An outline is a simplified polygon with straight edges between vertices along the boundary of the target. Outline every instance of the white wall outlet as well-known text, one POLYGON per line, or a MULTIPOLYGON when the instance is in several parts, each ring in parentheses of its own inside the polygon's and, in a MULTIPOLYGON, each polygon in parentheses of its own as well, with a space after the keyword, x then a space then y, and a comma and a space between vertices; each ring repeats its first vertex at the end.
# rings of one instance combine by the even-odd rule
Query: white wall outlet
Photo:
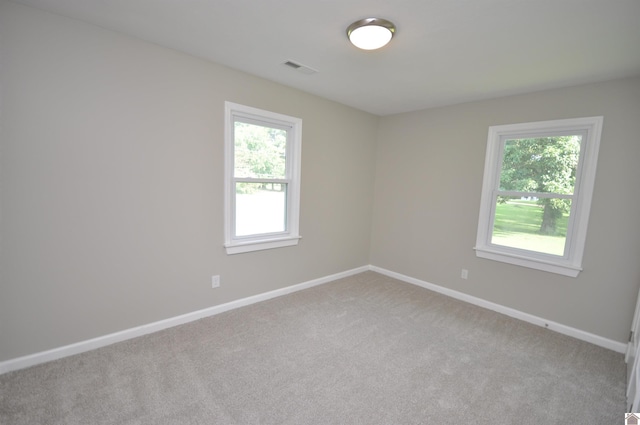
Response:
POLYGON ((461 272, 461 278, 466 280, 467 278, 468 280, 468 270, 466 269, 462 269, 461 272))
POLYGON ((220 285, 220 275, 213 275, 212 278, 211 282, 212 288, 218 288, 220 285))

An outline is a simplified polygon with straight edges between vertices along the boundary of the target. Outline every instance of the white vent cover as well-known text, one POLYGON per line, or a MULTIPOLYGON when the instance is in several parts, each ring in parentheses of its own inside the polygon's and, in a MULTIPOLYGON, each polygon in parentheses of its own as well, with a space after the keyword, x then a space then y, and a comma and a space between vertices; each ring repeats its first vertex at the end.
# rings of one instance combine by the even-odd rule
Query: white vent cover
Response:
POLYGON ((309 75, 317 73, 318 71, 314 69, 299 63, 298 63, 294 61, 288 60, 282 64, 296 70, 297 71, 304 74, 309 75))

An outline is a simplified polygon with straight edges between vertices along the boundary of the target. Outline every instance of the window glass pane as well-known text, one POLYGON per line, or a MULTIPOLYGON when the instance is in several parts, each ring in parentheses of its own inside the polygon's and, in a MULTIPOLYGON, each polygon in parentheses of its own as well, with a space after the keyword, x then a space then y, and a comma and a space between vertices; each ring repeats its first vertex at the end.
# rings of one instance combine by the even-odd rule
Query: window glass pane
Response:
POLYGON ((500 178, 500 190, 505 191, 535 192, 542 193, 573 194, 580 151, 582 135, 570 135, 568 136, 560 136, 523 139, 510 139, 505 141, 500 178))
POLYGON ((560 256, 564 255, 569 214, 571 201, 567 199, 549 198, 542 199, 514 197, 503 197, 499 196, 496 200, 494 222, 491 240, 492 244, 549 254, 560 256))
POLYGON ((240 182, 236 184, 235 236, 243 236, 259 234, 282 232, 286 230, 286 193, 287 185, 278 183, 252 183, 240 182))
POLYGON ((286 153, 287 131, 282 129, 268 127, 236 121, 234 125, 234 176, 241 178, 285 178, 286 153))

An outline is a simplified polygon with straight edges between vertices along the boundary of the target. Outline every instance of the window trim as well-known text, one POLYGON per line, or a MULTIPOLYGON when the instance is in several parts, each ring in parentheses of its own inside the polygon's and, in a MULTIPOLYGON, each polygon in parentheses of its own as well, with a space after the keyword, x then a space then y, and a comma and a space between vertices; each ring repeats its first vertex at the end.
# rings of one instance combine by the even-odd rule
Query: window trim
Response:
POLYGON ((475 249, 477 257, 484 258, 572 277, 577 277, 582 269, 582 262, 597 166, 597 160, 603 123, 603 116, 491 126, 489 127, 476 243, 475 249), (567 248, 563 257, 493 244, 491 242, 495 193, 499 183, 504 141, 508 138, 527 138, 542 135, 556 135, 565 132, 586 132, 581 148, 574 193, 574 199, 566 239, 567 248))
POLYGON ((300 238, 299 232, 301 161, 302 119, 239 104, 225 101, 225 179, 224 204, 225 210, 224 219, 225 247, 227 254, 235 254, 297 245, 300 238), (234 175, 234 123, 237 118, 253 121, 259 121, 287 131, 287 142, 286 151, 287 158, 285 179, 287 183, 286 204, 285 212, 286 216, 285 232, 270 233, 251 235, 235 236, 233 229, 235 218, 235 187, 236 179, 234 175))

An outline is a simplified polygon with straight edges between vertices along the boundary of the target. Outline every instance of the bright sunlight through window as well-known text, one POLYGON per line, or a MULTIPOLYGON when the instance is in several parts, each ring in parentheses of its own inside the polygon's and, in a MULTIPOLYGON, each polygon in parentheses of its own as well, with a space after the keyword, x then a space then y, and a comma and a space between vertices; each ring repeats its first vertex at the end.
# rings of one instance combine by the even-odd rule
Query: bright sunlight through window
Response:
POLYGON ((476 250, 477 256, 575 277, 582 268, 582 259, 602 124, 602 117, 596 117, 489 127, 489 133, 476 250))
POLYGON ((302 123, 300 119, 245 106, 226 102, 225 147, 225 181, 226 185, 225 198, 225 244, 228 254, 275 248, 297 244, 298 240, 301 128, 302 123))

